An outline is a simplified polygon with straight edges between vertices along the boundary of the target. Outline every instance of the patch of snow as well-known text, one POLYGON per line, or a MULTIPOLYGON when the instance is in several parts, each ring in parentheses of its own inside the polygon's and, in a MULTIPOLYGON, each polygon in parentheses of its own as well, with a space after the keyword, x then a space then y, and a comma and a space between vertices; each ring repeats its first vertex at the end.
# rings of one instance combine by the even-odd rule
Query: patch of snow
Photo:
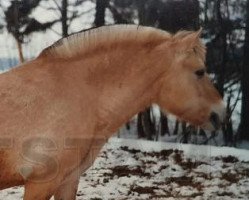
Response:
MULTIPOLYGON (((112 199, 161 199, 165 200, 188 199, 201 200, 218 199, 222 200, 226 199, 238 199, 247 200, 249 195, 249 151, 232 148, 169 143, 132 140, 111 138, 103 148, 100 154, 92 167, 87 170, 81 177, 77 196, 77 200, 101 199, 107 200, 112 199)), ((0 199, 10 200, 14 199, 21 200, 23 196, 23 187, 15 187, 0 191, 0 199)))

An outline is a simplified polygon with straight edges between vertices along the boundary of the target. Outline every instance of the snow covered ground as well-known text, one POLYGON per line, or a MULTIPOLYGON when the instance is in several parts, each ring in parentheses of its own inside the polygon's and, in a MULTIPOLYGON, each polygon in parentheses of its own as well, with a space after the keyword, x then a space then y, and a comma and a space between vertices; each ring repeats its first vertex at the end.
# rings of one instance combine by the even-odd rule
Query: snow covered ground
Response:
MULTIPOLYGON (((77 198, 77 200, 123 200, 127 199, 131 200, 152 199, 174 199, 219 200, 240 199, 245 200, 249 200, 249 151, 233 148, 208 146, 186 145, 174 143, 152 142, 137 140, 129 140, 125 139, 111 138, 104 148, 92 167, 81 177, 77 198)), ((23 194, 23 187, 15 187, 0 192, 0 199, 9 200, 18 200, 22 198, 23 194)))

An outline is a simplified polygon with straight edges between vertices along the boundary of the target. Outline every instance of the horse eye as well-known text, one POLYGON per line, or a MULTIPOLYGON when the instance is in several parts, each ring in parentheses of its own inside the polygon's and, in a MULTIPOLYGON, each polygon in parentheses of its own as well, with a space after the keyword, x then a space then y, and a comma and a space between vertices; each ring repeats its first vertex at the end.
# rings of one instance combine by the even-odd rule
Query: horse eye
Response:
POLYGON ((201 69, 199 70, 198 70, 194 73, 199 77, 197 78, 202 78, 205 74, 205 69, 201 69))

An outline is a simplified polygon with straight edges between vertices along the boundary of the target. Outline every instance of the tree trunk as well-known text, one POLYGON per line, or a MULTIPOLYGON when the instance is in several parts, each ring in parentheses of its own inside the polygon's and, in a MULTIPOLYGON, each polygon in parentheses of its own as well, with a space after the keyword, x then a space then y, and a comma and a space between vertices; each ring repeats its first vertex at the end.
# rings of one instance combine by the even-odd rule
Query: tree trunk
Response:
POLYGON ((146 22, 145 12, 146 14, 145 3, 148 1, 145 1, 137 0, 136 3, 138 14, 138 16, 139 24, 144 25, 148 24, 146 22))
POLYGON ((137 126, 138 138, 144 138, 145 137, 145 133, 143 128, 142 119, 142 112, 140 112, 139 114, 138 112, 137 121, 137 126))
POLYGON ((96 3, 96 9, 95 18, 94 25, 97 27, 105 25, 105 12, 107 7, 109 3, 109 0, 97 0, 96 3))
POLYGON ((130 122, 128 121, 125 125, 127 130, 130 130, 131 126, 130 128, 130 122))
POLYGON ((182 122, 182 135, 183 135, 182 139, 182 143, 188 143, 189 133, 187 130, 187 126, 186 122, 182 122))
POLYGON ((248 140, 249 140, 249 11, 249 0, 247 0, 247 4, 246 8, 247 12, 246 23, 245 37, 244 50, 244 58, 242 70, 242 101, 241 120, 241 131, 240 133, 241 139, 248 140))
POLYGON ((62 18, 61 17, 62 27, 62 33, 63 37, 67 37, 68 35, 68 22, 67 24, 68 18, 68 0, 62 0, 61 16, 62 18))
POLYGON ((231 99, 232 95, 231 93, 227 100, 227 106, 226 110, 227 116, 225 122, 222 126, 223 136, 225 144, 223 145, 228 146, 234 146, 233 128, 232 124, 231 115, 232 115, 231 110, 231 99))
POLYGON ((161 136, 163 136, 167 134, 170 135, 169 133, 168 120, 167 116, 164 116, 166 115, 162 112, 161 111, 160 120, 161 126, 160 127, 161 131, 159 132, 161 132, 161 136))
POLYGON ((177 135, 178 134, 179 126, 179 120, 176 119, 175 123, 174 132, 173 130, 173 135, 177 135))
POLYGON ((138 14, 139 24, 149 26, 156 26, 157 22, 159 18, 159 9, 162 2, 153 0, 148 0, 140 1, 142 0, 138 0, 136 1, 136 5, 138 12, 138 14))
POLYGON ((123 14, 121 12, 120 14, 115 3, 115 0, 113 3, 115 4, 113 5, 108 4, 108 7, 111 12, 112 13, 115 24, 128 24, 133 22, 128 20, 127 20, 123 14))
POLYGON ((153 140, 154 135, 155 137, 156 128, 155 130, 155 125, 151 118, 151 107, 147 108, 143 113, 142 118, 142 122, 144 130, 145 133, 148 140, 153 140))
POLYGON ((20 63, 23 63, 25 61, 24 58, 23 54, 22 43, 16 38, 15 38, 18 50, 19 59, 20 63))
POLYGON ((221 43, 221 47, 220 52, 221 50, 221 55, 219 64, 218 68, 219 68, 218 72, 217 87, 218 90, 222 97, 224 96, 224 92, 225 74, 226 65, 227 43, 227 34, 225 30, 225 27, 221 12, 221 0, 217 0, 217 6, 216 4, 217 14, 217 19, 219 27, 219 30, 218 37, 221 43))

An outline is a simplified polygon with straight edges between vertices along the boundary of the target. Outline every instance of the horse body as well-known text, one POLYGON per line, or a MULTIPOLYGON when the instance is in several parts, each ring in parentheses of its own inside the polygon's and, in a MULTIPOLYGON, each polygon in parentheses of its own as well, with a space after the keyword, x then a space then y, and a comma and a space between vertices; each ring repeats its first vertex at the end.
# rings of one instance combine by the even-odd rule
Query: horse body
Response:
POLYGON ((187 51, 181 47, 193 49, 189 40, 193 41, 197 34, 193 33, 178 37, 184 40, 179 49, 178 44, 170 34, 155 29, 145 28, 138 29, 134 26, 115 26, 108 31, 104 29, 100 31, 102 38, 94 31, 84 35, 86 47, 75 47, 83 35, 63 40, 52 47, 47 49, 36 59, 0 76, 0 110, 1 114, 0 133, 2 141, 9 141, 9 145, 0 147, 0 189, 4 188, 24 184, 25 188, 24 200, 50 199, 53 194, 56 199, 68 200, 75 199, 79 178, 83 171, 91 165, 97 153, 111 135, 132 116, 146 107, 153 103, 157 103, 163 108, 185 120, 204 127, 210 127, 209 117, 213 107, 219 108, 218 117, 222 118, 224 105, 222 106, 220 97, 206 77, 201 81, 197 80, 194 74, 203 64, 202 51, 199 56, 193 53, 184 57, 184 53, 176 57, 177 53, 187 51), (179 76, 189 87, 185 85, 179 89, 175 89, 174 80, 177 76, 177 70, 171 70, 174 65, 180 66, 179 70, 186 70, 183 66, 188 66, 186 76, 179 76), (184 92, 193 86, 191 79, 194 83, 194 90, 190 96, 182 97, 184 92), (98 45, 92 37, 88 36, 93 34, 98 40, 98 45), (116 37, 107 35, 116 30, 116 37), (190 40, 185 38, 191 35, 190 40))

